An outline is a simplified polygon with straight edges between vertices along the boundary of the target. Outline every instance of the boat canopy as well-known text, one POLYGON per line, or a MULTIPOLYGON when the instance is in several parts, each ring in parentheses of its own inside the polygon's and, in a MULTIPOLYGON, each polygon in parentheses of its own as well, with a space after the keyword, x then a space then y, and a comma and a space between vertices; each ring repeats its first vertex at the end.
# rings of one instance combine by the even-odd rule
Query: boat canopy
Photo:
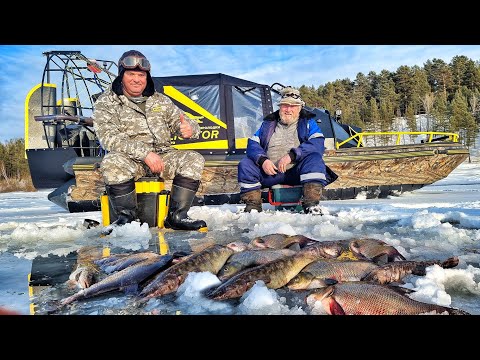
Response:
MULTIPOLYGON (((279 91, 270 86, 249 81, 220 73, 212 74, 158 77, 153 77, 156 89, 168 96, 190 117, 198 121, 201 129, 201 135, 199 139, 189 139, 173 138, 172 143, 177 149, 193 149, 205 154, 215 154, 234 155, 245 154, 248 139, 259 127, 264 117, 278 109, 278 103, 280 98, 279 91)), ((348 139, 351 135, 324 109, 305 107, 316 114, 316 118, 326 138, 335 139, 342 141, 348 139)), ((357 146, 356 142, 352 140, 350 146, 357 146)), ((330 141, 333 147, 334 141, 330 141)))

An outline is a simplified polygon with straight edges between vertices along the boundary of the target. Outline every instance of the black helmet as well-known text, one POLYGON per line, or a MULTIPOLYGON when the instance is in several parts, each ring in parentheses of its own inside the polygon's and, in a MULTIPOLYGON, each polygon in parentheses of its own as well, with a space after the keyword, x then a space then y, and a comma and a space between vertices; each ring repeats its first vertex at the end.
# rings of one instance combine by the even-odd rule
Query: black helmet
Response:
POLYGON ((133 69, 137 68, 144 71, 150 72, 151 68, 150 63, 142 53, 136 50, 130 50, 122 54, 119 60, 118 65, 118 75, 126 69, 133 69))
POLYGON ((122 81, 125 70, 129 69, 133 69, 145 71, 147 74, 147 85, 145 89, 142 94, 144 96, 150 96, 154 94, 155 89, 153 80, 150 74, 151 67, 150 63, 144 55, 140 51, 134 50, 130 50, 123 53, 119 60, 118 65, 118 74, 117 78, 113 81, 112 85, 112 89, 115 93, 119 95, 123 94, 123 90, 121 82, 122 81))

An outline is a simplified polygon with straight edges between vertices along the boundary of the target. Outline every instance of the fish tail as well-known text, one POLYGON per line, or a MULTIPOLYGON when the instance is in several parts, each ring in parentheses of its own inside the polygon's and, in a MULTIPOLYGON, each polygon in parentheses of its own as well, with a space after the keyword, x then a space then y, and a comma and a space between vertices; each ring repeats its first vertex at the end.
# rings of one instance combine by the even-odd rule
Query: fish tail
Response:
POLYGON ((69 297, 62 299, 60 303, 60 307, 62 307, 73 302, 74 301, 84 296, 84 291, 82 290, 78 292, 69 297))
POLYGON ((471 314, 463 310, 454 308, 448 308, 447 311, 450 315, 471 315, 471 314))

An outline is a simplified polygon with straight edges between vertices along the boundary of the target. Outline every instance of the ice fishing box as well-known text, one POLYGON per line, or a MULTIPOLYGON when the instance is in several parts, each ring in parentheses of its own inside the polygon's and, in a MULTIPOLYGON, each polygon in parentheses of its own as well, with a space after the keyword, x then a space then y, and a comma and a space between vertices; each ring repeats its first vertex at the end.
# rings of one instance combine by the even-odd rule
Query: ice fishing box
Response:
POLYGON ((303 191, 303 185, 296 185, 292 186, 288 185, 275 185, 269 188, 268 196, 268 200, 271 205, 274 205, 276 210, 291 209, 289 210, 302 211, 301 202, 301 198, 303 191))
MULTIPOLYGON (((169 191, 165 190, 163 178, 157 177, 142 177, 135 182, 135 186, 137 197, 137 216, 141 223, 147 222, 150 227, 155 227, 164 228, 164 220, 167 214, 169 197, 169 191)), ((103 226, 108 226, 118 218, 112 208, 111 204, 108 200, 108 196, 105 194, 101 196, 101 209, 103 226)))

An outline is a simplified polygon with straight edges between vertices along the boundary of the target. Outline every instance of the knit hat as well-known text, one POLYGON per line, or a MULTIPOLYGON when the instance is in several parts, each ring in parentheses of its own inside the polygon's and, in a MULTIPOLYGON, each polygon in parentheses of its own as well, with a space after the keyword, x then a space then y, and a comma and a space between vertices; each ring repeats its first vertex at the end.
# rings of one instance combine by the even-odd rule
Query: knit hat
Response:
POLYGON ((147 59, 140 51, 136 50, 130 50, 123 53, 119 59, 118 66, 118 74, 117 78, 113 81, 112 86, 113 91, 119 95, 123 94, 123 89, 121 83, 123 75, 126 70, 141 70, 146 72, 147 76, 147 85, 142 95, 145 96, 152 96, 155 90, 155 86, 152 78, 150 72, 151 67, 150 63, 147 59), (123 62, 126 57, 134 57, 136 61, 134 68, 125 68, 123 62))
POLYGON ((299 90, 293 88, 293 87, 288 86, 280 90, 281 99, 278 104, 279 105, 283 104, 304 106, 306 104, 305 103, 301 98, 299 90))

